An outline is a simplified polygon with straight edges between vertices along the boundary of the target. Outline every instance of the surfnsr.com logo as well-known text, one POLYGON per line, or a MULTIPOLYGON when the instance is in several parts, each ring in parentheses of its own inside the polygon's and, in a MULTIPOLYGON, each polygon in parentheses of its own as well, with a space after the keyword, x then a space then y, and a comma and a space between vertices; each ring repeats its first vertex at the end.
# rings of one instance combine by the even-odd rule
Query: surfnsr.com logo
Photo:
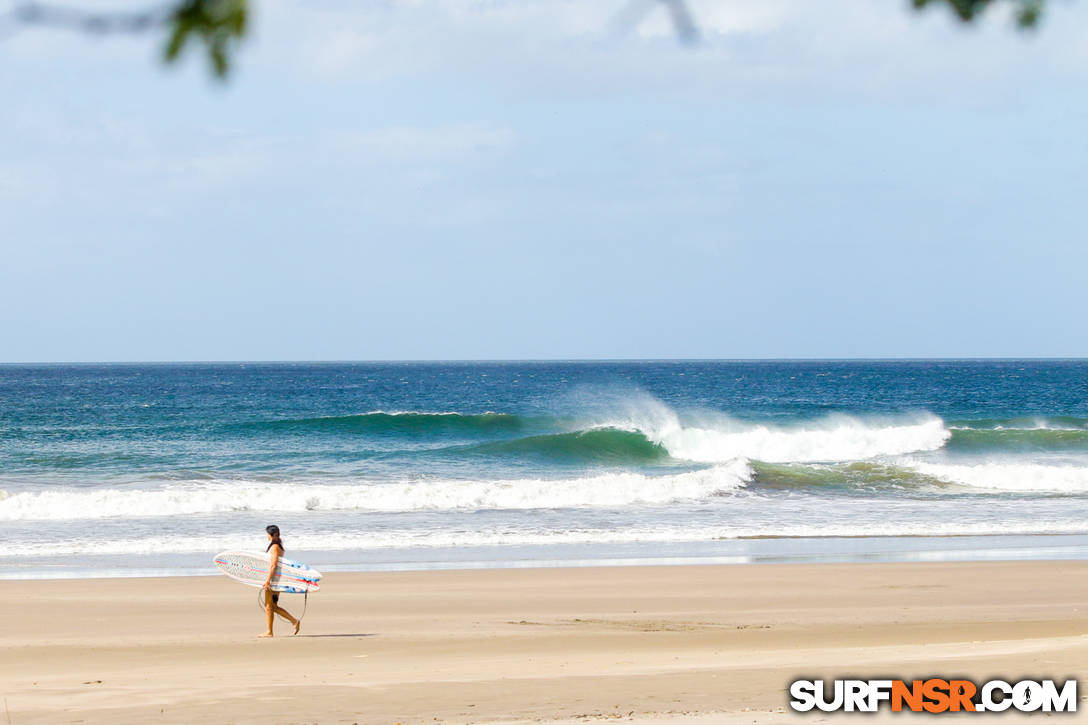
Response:
POLYGON ((806 712, 816 709, 822 711, 875 712, 885 705, 893 712, 908 711, 934 713, 957 712, 1001 712, 1012 709, 1022 712, 1077 712, 1077 679, 1070 679, 1059 685, 1053 680, 1024 680, 1012 683, 1001 680, 992 680, 979 684, 968 680, 931 678, 911 681, 886 679, 882 680, 839 679, 829 682, 821 680, 796 680, 790 684, 790 705, 794 711, 806 712))

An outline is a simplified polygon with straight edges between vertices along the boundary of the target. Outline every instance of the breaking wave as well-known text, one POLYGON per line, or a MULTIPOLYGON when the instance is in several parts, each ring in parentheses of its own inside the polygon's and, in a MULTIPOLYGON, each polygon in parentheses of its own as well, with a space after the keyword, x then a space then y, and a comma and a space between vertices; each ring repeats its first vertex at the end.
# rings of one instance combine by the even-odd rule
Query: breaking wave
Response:
POLYGON ((771 463, 792 463, 850 461, 940 449, 951 435, 939 417, 927 415, 908 421, 892 422, 868 421, 844 415, 835 415, 809 423, 786 426, 746 423, 720 418, 712 423, 683 425, 678 421, 656 428, 649 433, 650 439, 661 444, 675 458, 699 462, 711 463, 743 458, 771 463))
POLYGON ((445 437, 447 444, 429 450, 452 456, 466 455, 541 459, 583 463, 640 464, 668 458, 701 463, 721 463, 743 458, 774 463, 851 461, 940 449, 952 435, 941 419, 928 413, 894 419, 865 419, 839 414, 808 422, 782 425, 737 420, 723 414, 682 416, 661 402, 648 398, 628 401, 621 409, 579 419, 524 416, 500 413, 466 414, 451 412, 373 412, 360 415, 285 420, 245 424, 246 428, 264 432, 363 433, 370 435, 433 439, 437 444, 445 437))
POLYGON ((593 463, 639 464, 668 459, 669 453, 664 446, 651 440, 641 431, 622 430, 614 428, 600 428, 564 433, 536 436, 477 444, 461 449, 466 453, 486 455, 497 455, 521 458, 540 458, 548 460, 593 463))
POLYGON ((1025 462, 983 462, 975 464, 961 463, 939 463, 915 462, 910 466, 920 473, 938 480, 970 487, 1006 491, 1075 493, 1088 492, 1088 467, 1072 465, 1055 465, 1025 462))
POLYGON ((96 519, 118 517, 156 517, 243 511, 287 512, 356 510, 381 512, 510 509, 540 509, 667 504, 674 501, 699 500, 743 488, 752 475, 747 462, 739 462, 680 474, 653 476, 636 473, 614 473, 570 479, 530 479, 489 481, 429 480, 384 483, 364 481, 354 485, 230 482, 177 484, 157 489, 52 490, 14 493, 0 499, 0 521, 96 519))
POLYGON ((744 459, 774 463, 832 462, 860 460, 940 449, 951 435, 939 417, 927 416, 907 421, 868 421, 838 414, 805 424, 782 426, 737 421, 722 417, 710 422, 683 422, 677 417, 665 420, 613 421, 596 428, 483 443, 448 450, 466 453, 572 461, 639 464, 669 458, 686 461, 712 464, 744 459))

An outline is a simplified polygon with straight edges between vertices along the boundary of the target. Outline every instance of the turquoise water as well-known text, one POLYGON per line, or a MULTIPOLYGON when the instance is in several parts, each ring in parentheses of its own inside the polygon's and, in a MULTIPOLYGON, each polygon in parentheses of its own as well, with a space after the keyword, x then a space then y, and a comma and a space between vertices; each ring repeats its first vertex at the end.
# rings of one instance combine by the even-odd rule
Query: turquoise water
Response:
POLYGON ((280 524, 291 555, 336 569, 661 561, 738 561, 1062 557, 1084 557, 1088 527, 1088 361, 626 362, 97 365, 4 365, 0 373, 0 577, 207 571, 211 554, 227 548, 260 549, 265 523, 280 524))

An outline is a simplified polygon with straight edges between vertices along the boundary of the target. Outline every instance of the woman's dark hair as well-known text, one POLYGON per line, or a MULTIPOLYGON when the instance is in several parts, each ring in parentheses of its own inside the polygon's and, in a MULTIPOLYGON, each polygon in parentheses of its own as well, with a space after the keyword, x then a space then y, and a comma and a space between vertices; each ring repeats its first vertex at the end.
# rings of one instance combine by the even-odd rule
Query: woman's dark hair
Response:
POLYGON ((266 552, 270 550, 273 545, 279 546, 282 551, 284 547, 281 540, 279 527, 275 525, 270 525, 266 527, 266 533, 272 537, 272 539, 266 548, 266 552))

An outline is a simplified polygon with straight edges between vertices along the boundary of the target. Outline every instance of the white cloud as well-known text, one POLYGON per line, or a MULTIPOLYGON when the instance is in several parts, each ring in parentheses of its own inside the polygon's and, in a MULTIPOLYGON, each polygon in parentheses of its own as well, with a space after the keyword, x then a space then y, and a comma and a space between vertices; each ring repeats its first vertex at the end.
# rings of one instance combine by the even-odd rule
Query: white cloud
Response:
MULTIPOLYGON (((373 215, 397 215, 400 196, 413 196, 428 188, 441 189, 446 200, 461 177, 504 157, 515 147, 516 136, 508 126, 472 121, 433 125, 400 124, 362 128, 293 129, 279 133, 261 128, 238 131, 221 130, 196 124, 160 123, 104 112, 81 116, 31 103, 14 110, 8 122, 20 144, 0 154, 0 216, 27 217, 29 208, 62 210, 76 216, 86 213, 167 219, 241 202, 255 210, 272 197, 297 194, 307 198, 336 200, 353 193, 365 193, 373 215)), ((465 206, 464 216, 479 212, 481 202, 461 196, 456 200, 465 206)), ((430 211, 441 217, 437 201, 430 211)))
POLYGON ((919 13, 895 0, 688 0, 704 39, 693 49, 677 45, 666 9, 654 0, 644 0, 645 13, 632 31, 617 34, 617 19, 640 0, 477 0, 404 0, 397 2, 355 4, 286 2, 264 5, 253 52, 242 57, 242 62, 294 73, 301 83, 382 83, 416 77, 451 76, 481 80, 515 94, 533 92, 557 95, 646 92, 694 96, 712 94, 844 93, 882 100, 915 96, 967 101, 1052 72, 1088 76, 1083 38, 1088 29, 1088 10, 1082 5, 1054 5, 1035 37, 1016 31, 1000 7, 968 30, 940 9, 919 13))

